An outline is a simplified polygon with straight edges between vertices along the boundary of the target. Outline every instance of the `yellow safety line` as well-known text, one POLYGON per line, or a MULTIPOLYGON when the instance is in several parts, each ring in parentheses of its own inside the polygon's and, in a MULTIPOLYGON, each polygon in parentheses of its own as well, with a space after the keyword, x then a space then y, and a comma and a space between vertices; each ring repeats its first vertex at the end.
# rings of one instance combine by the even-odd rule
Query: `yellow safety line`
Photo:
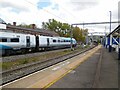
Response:
MULTIPOLYGON (((54 80, 44 87, 43 88, 42 90, 44 90, 48 88, 56 82, 62 78, 75 69, 79 66, 91 56, 89 56, 86 58, 77 65, 72 68, 62 75, 58 78, 54 80)), ((95 53, 95 52, 94 51, 94 53, 95 53)))
MULTIPOLYGON (((45 86, 44 86, 42 90, 44 90, 48 88, 54 84, 56 82, 62 78, 75 69, 79 66, 90 57, 92 56, 88 56, 88 57, 83 60, 84 61, 79 62, 79 64, 78 64, 69 70, 67 71, 62 75, 48 84, 45 86)), ((101 48, 97 48, 97 50, 93 53, 91 54, 93 54, 98 50, 101 48)))
POLYGON ((43 88, 42 90, 44 90, 48 88, 56 82, 65 76, 76 68, 80 65, 83 61, 81 62, 77 65, 66 72, 58 78, 54 80, 50 83, 44 87, 43 88))

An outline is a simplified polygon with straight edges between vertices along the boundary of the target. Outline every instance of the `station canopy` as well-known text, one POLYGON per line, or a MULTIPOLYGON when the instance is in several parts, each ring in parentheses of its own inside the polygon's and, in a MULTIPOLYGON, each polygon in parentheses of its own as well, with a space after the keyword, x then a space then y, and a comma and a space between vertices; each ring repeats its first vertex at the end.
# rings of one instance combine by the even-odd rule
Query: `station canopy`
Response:
POLYGON ((120 25, 118 25, 118 27, 113 30, 110 34, 107 35, 110 36, 110 35, 120 37, 120 25))

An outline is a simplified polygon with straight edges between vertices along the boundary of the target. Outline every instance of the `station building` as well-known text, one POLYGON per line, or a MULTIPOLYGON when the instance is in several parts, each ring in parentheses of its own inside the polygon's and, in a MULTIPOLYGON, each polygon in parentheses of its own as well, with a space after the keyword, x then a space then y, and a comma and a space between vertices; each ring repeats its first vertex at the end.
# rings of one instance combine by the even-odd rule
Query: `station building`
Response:
POLYGON ((40 29, 35 27, 35 24, 32 24, 32 28, 26 28, 18 26, 16 26, 16 22, 13 22, 13 25, 6 24, 0 17, 0 30, 3 31, 9 32, 22 33, 30 34, 35 35, 48 36, 52 36, 50 37, 56 36, 60 36, 58 34, 53 31, 48 30, 44 29, 40 29))
POLYGON ((109 52, 110 52, 114 51, 118 53, 118 58, 120 61, 120 25, 117 26, 119 27, 117 27, 110 33, 109 33, 105 39, 105 45, 107 49, 108 47, 109 52))

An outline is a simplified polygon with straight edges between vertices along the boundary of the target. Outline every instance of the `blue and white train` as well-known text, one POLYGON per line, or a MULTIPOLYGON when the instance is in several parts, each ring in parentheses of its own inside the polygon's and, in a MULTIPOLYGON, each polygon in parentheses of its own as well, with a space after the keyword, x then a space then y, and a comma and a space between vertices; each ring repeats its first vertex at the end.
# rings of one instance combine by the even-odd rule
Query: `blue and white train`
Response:
POLYGON ((48 49, 59 48, 70 47, 72 41, 73 48, 74 47, 75 47, 77 42, 76 41, 73 37, 71 42, 71 38, 61 37, 55 37, 43 36, 37 35, 37 36, 29 34, 14 33, 12 32, 0 32, 0 52, 3 52, 1 53, 0 54, 4 55, 5 54, 10 55, 8 54, 19 52, 34 51, 36 51, 48 49))

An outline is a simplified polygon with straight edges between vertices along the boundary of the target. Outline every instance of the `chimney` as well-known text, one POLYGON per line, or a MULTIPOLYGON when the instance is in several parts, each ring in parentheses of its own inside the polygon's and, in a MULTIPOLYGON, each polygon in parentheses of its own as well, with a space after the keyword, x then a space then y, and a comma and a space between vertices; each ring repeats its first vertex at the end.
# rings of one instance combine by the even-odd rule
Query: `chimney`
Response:
POLYGON ((35 24, 32 24, 32 29, 35 29, 35 24))
POLYGON ((16 22, 13 22, 13 25, 16 26, 16 22))

